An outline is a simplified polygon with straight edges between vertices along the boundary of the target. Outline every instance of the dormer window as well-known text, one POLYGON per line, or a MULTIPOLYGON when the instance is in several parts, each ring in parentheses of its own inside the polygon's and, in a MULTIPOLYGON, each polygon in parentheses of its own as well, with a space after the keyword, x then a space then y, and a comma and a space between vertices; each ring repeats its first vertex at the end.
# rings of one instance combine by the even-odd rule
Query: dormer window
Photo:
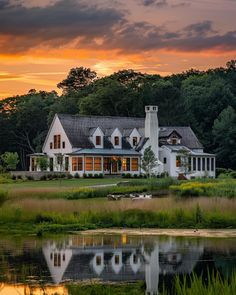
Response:
POLYGON ((101 145, 101 136, 96 136, 96 145, 101 145))
POLYGON ((119 146, 120 142, 119 138, 120 137, 116 136, 114 138, 114 144, 115 146, 119 146))
POLYGON ((176 145, 177 143, 177 138, 172 138, 171 141, 172 145, 176 145))
POLYGON ((133 146, 136 146, 138 142, 138 138, 137 137, 133 137, 133 146))

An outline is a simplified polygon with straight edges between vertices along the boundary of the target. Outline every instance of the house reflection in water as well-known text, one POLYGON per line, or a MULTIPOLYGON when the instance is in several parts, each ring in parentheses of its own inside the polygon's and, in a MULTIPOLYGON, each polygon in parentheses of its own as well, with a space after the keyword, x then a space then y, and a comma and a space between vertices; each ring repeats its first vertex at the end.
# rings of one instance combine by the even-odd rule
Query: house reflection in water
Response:
POLYGON ((48 242, 43 248, 43 252, 54 283, 58 284, 68 280, 74 281, 99 278, 103 281, 114 281, 112 282, 146 280, 146 290, 147 294, 158 294, 159 275, 176 274, 190 274, 203 252, 203 247, 194 244, 189 247, 188 241, 178 244, 175 239, 169 238, 163 241, 158 239, 148 241, 132 237, 128 237, 123 235, 115 238, 110 236, 74 236, 70 238, 65 242, 58 244, 55 242, 48 242))

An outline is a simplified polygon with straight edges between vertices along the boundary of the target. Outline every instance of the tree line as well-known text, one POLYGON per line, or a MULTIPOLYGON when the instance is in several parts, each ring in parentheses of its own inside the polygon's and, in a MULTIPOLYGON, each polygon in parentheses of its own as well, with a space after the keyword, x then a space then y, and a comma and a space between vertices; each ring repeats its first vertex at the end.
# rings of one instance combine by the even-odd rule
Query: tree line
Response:
POLYGON ((217 165, 220 167, 236 169, 236 60, 231 60, 223 67, 201 71, 193 69, 165 77, 137 72, 130 70, 123 70, 105 77, 99 78, 96 73, 90 69, 82 67, 74 68, 70 70, 67 77, 57 85, 62 91, 62 95, 58 95, 56 91, 51 92, 31 90, 26 94, 7 98, 0 101, 0 154, 7 152, 17 152, 20 160, 19 169, 27 169, 27 154, 40 152, 49 127, 55 113, 66 113, 70 114, 126 116, 144 117, 144 106, 150 104, 159 106, 158 118, 161 126, 191 126, 205 148, 205 152, 217 153, 217 165))

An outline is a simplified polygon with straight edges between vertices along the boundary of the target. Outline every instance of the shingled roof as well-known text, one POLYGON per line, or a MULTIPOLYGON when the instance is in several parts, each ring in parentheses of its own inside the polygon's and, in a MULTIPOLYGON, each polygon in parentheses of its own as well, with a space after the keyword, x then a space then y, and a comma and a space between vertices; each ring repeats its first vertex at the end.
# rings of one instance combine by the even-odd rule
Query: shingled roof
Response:
MULTIPOLYGON (((127 130, 136 128, 140 131, 144 129, 145 123, 145 118, 128 117, 108 116, 83 116, 79 115, 57 114, 60 121, 64 129, 73 148, 92 148, 94 147, 92 143, 89 139, 89 136, 91 136, 91 131, 95 128, 100 127, 105 134, 107 130, 118 128, 121 132, 124 137, 127 135, 127 130)), ((189 148, 201 149, 203 147, 190 127, 179 127, 175 126, 173 127, 167 126, 169 127, 161 127, 159 131, 159 137, 163 138, 171 134, 174 130, 180 134, 182 138, 181 143, 189 148)), ((122 148, 132 148, 123 139, 122 141, 122 148)), ((107 137, 106 139, 106 143, 107 149, 109 145, 107 137)))

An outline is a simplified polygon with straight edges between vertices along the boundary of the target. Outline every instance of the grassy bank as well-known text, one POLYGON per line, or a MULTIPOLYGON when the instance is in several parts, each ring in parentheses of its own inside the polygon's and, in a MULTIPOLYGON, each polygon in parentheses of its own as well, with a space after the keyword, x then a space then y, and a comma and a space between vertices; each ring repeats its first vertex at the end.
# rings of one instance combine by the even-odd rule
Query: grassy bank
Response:
MULTIPOLYGON (((213 276, 214 275, 209 275, 207 280, 205 280, 201 277, 197 277, 197 275, 193 274, 188 281, 186 277, 176 276, 171 290, 167 290, 166 288, 161 286, 161 289, 158 294, 163 295, 223 295, 232 295, 236 294, 236 276, 234 273, 230 279, 231 280, 223 280, 219 275, 213 276)), ((87 295, 91 294, 104 295, 109 294, 118 295, 124 294, 141 295, 145 295, 146 287, 144 282, 136 282, 138 283, 126 284, 109 284, 95 283, 87 285, 86 284, 70 285, 67 287, 69 295, 82 294, 80 295, 86 294, 87 295)))
POLYGON ((0 229, 2 232, 7 231, 17 232, 24 231, 41 234, 45 232, 61 232, 101 228, 123 227, 132 228, 215 228, 223 229, 228 228, 236 228, 236 201, 228 199, 215 199, 203 198, 195 200, 180 201, 170 197, 145 201, 139 201, 123 200, 119 202, 112 202, 102 199, 80 200, 73 201, 63 200, 39 200, 31 199, 19 200, 11 204, 5 203, 0 209, 0 229))
MULTIPOLYGON (((103 187, 101 188, 81 187, 63 191, 52 188, 52 191, 46 191, 44 187, 40 188, 36 187, 14 191, 14 188, 10 190, 0 190, 0 232, 26 232, 42 234, 45 232, 62 232, 89 229, 118 227, 137 228, 204 228, 214 229, 236 228, 236 199, 230 195, 226 198, 223 197, 224 193, 230 190, 234 192, 236 185, 235 180, 210 180, 206 179, 195 181, 181 182, 168 178, 163 179, 134 179, 122 183, 115 187, 103 187), (141 200, 133 201, 129 199, 113 202, 106 199, 107 193, 128 194, 134 192, 147 192, 157 193, 170 190, 178 196, 172 195, 162 198, 154 198, 150 200, 141 200), (202 197, 191 192, 199 191, 207 197, 202 197), (224 192, 218 197, 213 196, 213 190, 216 192, 224 192), (184 194, 180 193, 182 191, 186 192, 184 194)), ((79 179, 83 185, 87 181, 99 181, 95 179, 79 179)), ((109 182, 114 182, 114 179, 108 179, 109 182)), ((44 182, 39 181, 38 183, 44 184, 44 182)))

